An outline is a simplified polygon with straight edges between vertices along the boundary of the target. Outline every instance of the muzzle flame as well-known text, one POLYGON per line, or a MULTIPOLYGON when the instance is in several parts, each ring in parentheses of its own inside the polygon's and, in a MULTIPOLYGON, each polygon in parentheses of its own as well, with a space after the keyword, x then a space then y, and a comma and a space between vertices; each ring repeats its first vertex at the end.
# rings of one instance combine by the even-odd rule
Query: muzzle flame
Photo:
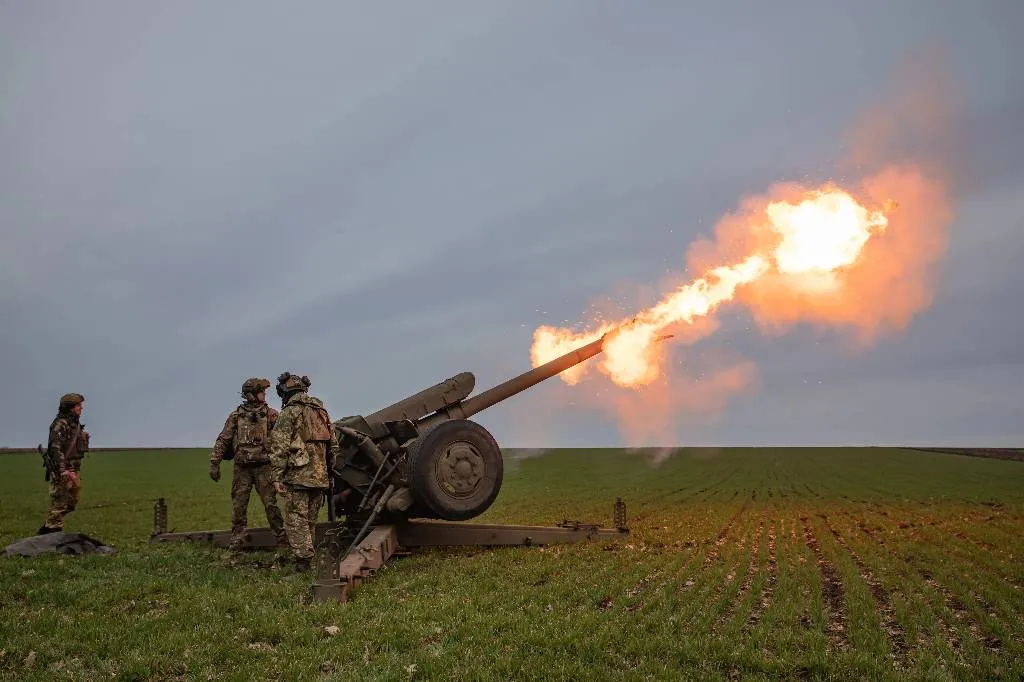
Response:
MULTIPOLYGON (((794 293, 826 290, 836 285, 835 274, 857 264, 868 242, 887 228, 890 223, 885 211, 895 208, 894 202, 875 210, 869 209, 846 191, 833 186, 807 191, 799 201, 771 201, 747 224, 753 241, 763 246, 734 263, 711 268, 702 276, 666 296, 657 304, 642 311, 632 318, 604 324, 593 330, 580 333, 564 328, 541 326, 535 331, 530 360, 535 367, 611 332, 598 368, 619 386, 636 388, 647 385, 659 377, 663 345, 655 342, 665 329, 678 324, 691 324, 734 299, 739 288, 751 286, 771 274, 787 277, 794 293)), ((586 364, 562 372, 561 378, 569 384, 576 384, 586 372, 586 364)))

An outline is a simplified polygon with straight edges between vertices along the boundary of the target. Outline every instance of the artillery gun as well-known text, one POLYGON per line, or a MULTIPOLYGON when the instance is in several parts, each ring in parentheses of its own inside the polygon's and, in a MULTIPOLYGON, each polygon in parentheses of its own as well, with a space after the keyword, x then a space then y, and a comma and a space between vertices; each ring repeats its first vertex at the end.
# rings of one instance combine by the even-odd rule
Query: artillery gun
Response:
MULTIPOLYGON (((349 587, 369 577, 400 547, 471 545, 529 545, 628 535, 623 500, 616 498, 613 529, 567 520, 553 527, 471 524, 457 523, 483 514, 498 496, 503 478, 503 452, 489 431, 470 417, 602 353, 609 334, 469 398, 476 384, 472 372, 463 372, 370 414, 343 417, 332 424, 342 452, 330 465, 331 488, 327 498, 328 522, 316 524, 316 537, 321 561, 320 580, 313 587, 314 598, 346 600, 349 587)), ((229 530, 167 533, 167 508, 163 497, 156 502, 153 541, 184 540, 211 542, 222 547, 228 542, 229 530)), ((249 548, 273 548, 275 539, 268 528, 248 529, 245 542, 249 548)))
POLYGON ((488 429, 469 418, 484 410, 597 355, 603 350, 604 337, 469 398, 476 384, 472 372, 461 373, 369 415, 344 417, 333 424, 344 454, 332 466, 334 490, 328 514, 342 513, 351 518, 380 507, 380 519, 430 518, 461 522, 484 513, 498 496, 503 478, 503 460, 500 448, 488 429))

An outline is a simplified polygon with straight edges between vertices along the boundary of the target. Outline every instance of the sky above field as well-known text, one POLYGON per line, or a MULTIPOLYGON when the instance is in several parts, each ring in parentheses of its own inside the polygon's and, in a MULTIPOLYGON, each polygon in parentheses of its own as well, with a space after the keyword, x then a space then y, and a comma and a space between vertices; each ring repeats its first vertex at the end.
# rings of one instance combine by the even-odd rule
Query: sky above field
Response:
POLYGON ((477 416, 506 446, 925 444, 1019 446, 1024 438, 1024 307, 1024 46, 1014 29, 1024 24, 1020 2, 581 2, 281 3, 238 1, 214 3, 4 3, 0 8, 0 343, 0 371, 8 382, 0 400, 0 446, 23 447, 43 442, 61 393, 84 392, 93 446, 210 446, 247 377, 305 373, 334 418, 372 411, 463 370, 475 372, 478 390, 528 369, 534 328, 585 324, 594 305, 630 315, 698 272, 686 271, 688 248, 747 198, 782 182, 851 177, 850 134, 870 111, 898 111, 899 94, 922 85, 913 68, 923 68, 944 112, 942 126, 913 141, 889 140, 892 155, 923 154, 940 167, 953 215, 943 232, 943 256, 928 270, 928 302, 903 324, 863 344, 851 329, 800 324, 767 334, 743 306, 723 306, 714 316, 719 329, 693 345, 672 345, 656 422, 645 430, 642 416, 653 397, 615 386, 599 375, 574 387, 555 379, 477 416))

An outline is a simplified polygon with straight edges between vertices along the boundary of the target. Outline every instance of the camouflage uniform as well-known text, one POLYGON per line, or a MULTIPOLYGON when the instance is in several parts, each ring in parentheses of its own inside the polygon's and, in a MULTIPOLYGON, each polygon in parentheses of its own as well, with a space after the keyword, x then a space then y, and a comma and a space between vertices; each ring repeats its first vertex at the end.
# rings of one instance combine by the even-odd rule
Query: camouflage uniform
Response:
POLYGON ((56 465, 56 471, 51 471, 48 476, 50 503, 44 524, 36 533, 41 534, 62 531, 65 516, 76 508, 81 490, 80 472, 82 460, 89 448, 89 436, 80 420, 80 410, 75 410, 76 406, 84 403, 84 395, 69 392, 60 399, 58 413, 50 425, 48 443, 46 453, 47 458, 56 465), (71 442, 77 428, 78 435, 74 443, 71 442))
POLYGON ((280 376, 277 391, 283 401, 283 409, 271 434, 271 460, 275 481, 283 483, 287 490, 285 508, 285 527, 297 568, 306 569, 314 555, 314 527, 318 517, 325 493, 329 488, 328 471, 335 457, 340 454, 339 443, 335 435, 327 412, 320 400, 307 394, 310 379, 285 373, 280 376))
POLYGON ((269 456, 269 435, 280 415, 257 395, 270 386, 270 382, 265 379, 251 378, 243 384, 242 394, 246 401, 229 414, 222 430, 215 441, 210 461, 210 477, 217 482, 220 477, 219 465, 226 454, 233 455, 234 462, 231 492, 232 502, 232 527, 229 548, 238 550, 244 543, 243 535, 247 525, 247 513, 252 489, 255 488, 263 504, 270 528, 277 538, 279 546, 287 546, 287 538, 284 531, 282 515, 277 502, 269 456))

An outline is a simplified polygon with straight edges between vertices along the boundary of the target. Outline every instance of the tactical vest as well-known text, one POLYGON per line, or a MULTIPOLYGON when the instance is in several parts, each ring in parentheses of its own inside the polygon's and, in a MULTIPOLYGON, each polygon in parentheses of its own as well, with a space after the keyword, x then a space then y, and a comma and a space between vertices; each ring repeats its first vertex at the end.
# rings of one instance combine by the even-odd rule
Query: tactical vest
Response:
POLYGON ((80 430, 77 443, 72 455, 76 463, 76 470, 85 456, 89 449, 90 434, 84 429, 84 425, 82 425, 82 429, 80 430))
POLYGON ((60 452, 54 454, 57 458, 64 457, 66 466, 69 470, 76 471, 80 471, 82 461, 89 449, 89 445, 90 437, 83 424, 75 424, 71 419, 58 417, 58 420, 63 419, 68 439, 73 435, 77 427, 81 427, 79 431, 76 443, 72 445, 68 442, 57 443, 57 447, 60 452))
POLYGON ((326 409, 309 402, 302 402, 304 416, 299 435, 303 442, 330 441, 332 437, 332 426, 326 409))
MULTIPOLYGON (((288 470, 285 477, 285 482, 302 487, 311 488, 329 488, 329 481, 327 469, 327 453, 332 437, 332 428, 327 411, 316 397, 298 396, 287 403, 286 412, 298 407, 301 411, 295 420, 295 431, 293 439, 288 448, 288 470)), ((292 416, 288 414, 287 419, 292 420, 292 416)))
POLYGON ((240 408, 237 412, 235 428, 232 443, 232 447, 236 464, 246 464, 265 463, 269 462, 268 448, 269 424, 268 408, 262 405, 259 409, 249 410, 240 408))

